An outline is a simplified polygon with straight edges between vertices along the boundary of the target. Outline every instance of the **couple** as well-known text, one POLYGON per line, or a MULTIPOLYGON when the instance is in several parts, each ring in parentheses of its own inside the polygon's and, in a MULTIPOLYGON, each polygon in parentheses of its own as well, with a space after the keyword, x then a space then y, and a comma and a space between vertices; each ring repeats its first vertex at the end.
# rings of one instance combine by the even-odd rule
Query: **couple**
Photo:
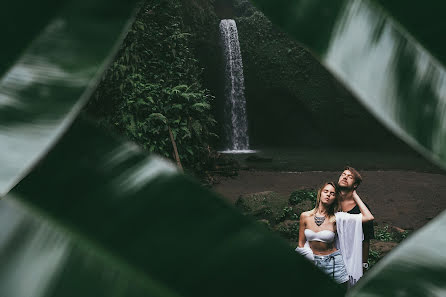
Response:
POLYGON ((346 167, 341 175, 337 184, 330 182, 325 183, 318 191, 315 209, 300 214, 299 241, 296 251, 305 256, 326 273, 330 275, 338 283, 352 285, 357 282, 363 274, 363 269, 369 268, 367 262, 369 247, 369 239, 373 238, 373 216, 367 207, 355 191, 363 179, 353 167, 346 167))

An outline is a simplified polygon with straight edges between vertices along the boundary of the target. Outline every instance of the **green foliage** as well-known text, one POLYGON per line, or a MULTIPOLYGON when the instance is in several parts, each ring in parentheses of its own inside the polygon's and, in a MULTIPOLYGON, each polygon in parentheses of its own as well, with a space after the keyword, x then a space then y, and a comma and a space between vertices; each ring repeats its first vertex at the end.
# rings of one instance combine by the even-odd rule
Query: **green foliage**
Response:
POLYGON ((388 252, 394 248, 405 239, 407 238, 409 233, 408 231, 386 225, 375 226, 375 239, 382 242, 387 242, 384 246, 388 246, 383 249, 378 246, 380 246, 379 241, 377 246, 378 250, 373 249, 373 243, 370 249, 369 256, 369 263, 372 267, 374 265, 384 257, 386 256, 388 252))
POLYGON ((396 237, 396 241, 399 242, 403 241, 405 239, 409 236, 409 231, 405 230, 404 232, 400 233, 400 236, 398 237, 396 237))
POLYGON ((148 151, 157 153, 169 158, 173 158, 173 146, 170 138, 169 127, 173 135, 183 165, 196 171, 204 167, 209 157, 209 141, 217 136, 212 130, 216 123, 210 111, 213 98, 208 91, 201 86, 201 70, 189 46, 191 34, 185 31, 181 15, 181 1, 151 0, 145 2, 116 59, 106 74, 89 106, 89 112, 100 119, 103 126, 111 127, 124 134, 148 151))
POLYGON ((396 230, 387 225, 384 226, 375 228, 375 238, 378 240, 386 242, 394 241, 399 243, 408 237, 409 233, 409 231, 405 230, 396 230))
MULTIPOLYGON (((294 206, 290 203, 288 198, 281 196, 274 192, 266 191, 242 196, 236 201, 236 205, 242 212, 248 216, 256 218, 261 224, 266 224, 269 229, 278 234, 289 242, 290 244, 295 246, 299 233, 299 217, 302 205, 298 206, 294 206)), ((302 190, 295 192, 305 193, 304 198, 311 197, 313 190, 302 190)))
POLYGON ((275 219, 276 222, 281 222, 288 218, 290 218, 292 214, 293 208, 288 206, 287 206, 283 208, 282 212, 280 212, 278 216, 275 219))
POLYGON ((273 212, 271 208, 267 208, 264 210, 264 214, 267 216, 271 215, 273 212))
POLYGON ((300 203, 306 200, 311 201, 315 203, 317 195, 316 191, 312 189, 304 189, 300 190, 297 190, 291 193, 290 195, 289 202, 291 205, 295 205, 300 203))
POLYGON ((380 252, 372 249, 370 249, 369 254, 369 265, 370 265, 369 269, 377 263, 382 257, 380 252))
POLYGON ((375 231, 375 236, 377 240, 384 241, 386 242, 393 241, 393 237, 391 232, 389 232, 389 226, 385 225, 387 226, 385 226, 381 228, 377 228, 375 231))

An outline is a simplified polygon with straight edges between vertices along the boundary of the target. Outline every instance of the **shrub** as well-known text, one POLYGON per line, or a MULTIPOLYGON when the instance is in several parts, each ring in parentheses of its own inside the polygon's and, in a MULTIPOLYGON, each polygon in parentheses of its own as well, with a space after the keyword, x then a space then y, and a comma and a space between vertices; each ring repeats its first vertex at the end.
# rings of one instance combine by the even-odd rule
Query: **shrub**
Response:
POLYGON ((216 136, 212 130, 216 122, 210 110, 213 97, 201 84, 201 77, 202 70, 189 47, 190 34, 185 31, 180 11, 182 6, 179 1, 151 0, 144 3, 114 62, 108 70, 89 104, 87 111, 99 119, 102 126, 116 130, 137 143, 150 152, 154 152, 174 160, 171 133, 177 146, 180 159, 183 165, 197 172, 204 168, 210 154, 209 142, 216 136))
POLYGON ((306 200, 315 202, 316 200, 317 194, 315 190, 313 189, 303 189, 301 190, 297 190, 291 193, 289 200, 289 202, 291 205, 295 205, 306 200))

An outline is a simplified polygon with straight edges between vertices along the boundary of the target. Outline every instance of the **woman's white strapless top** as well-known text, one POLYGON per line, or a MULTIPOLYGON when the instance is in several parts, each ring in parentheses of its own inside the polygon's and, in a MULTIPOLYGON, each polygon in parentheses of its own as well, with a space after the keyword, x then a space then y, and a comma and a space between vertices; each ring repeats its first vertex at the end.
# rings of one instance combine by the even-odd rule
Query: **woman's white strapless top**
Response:
POLYGON ((304 233, 307 240, 308 241, 318 241, 322 242, 329 243, 333 242, 335 237, 335 232, 328 230, 324 230, 317 232, 315 232, 309 229, 305 229, 304 233))

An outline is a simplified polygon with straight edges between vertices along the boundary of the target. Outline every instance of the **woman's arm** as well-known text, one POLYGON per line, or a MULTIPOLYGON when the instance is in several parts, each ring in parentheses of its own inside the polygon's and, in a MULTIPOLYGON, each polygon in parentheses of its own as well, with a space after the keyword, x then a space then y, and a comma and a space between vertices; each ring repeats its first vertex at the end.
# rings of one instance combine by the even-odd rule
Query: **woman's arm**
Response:
POLYGON ((297 252, 306 258, 311 261, 314 261, 314 256, 313 252, 309 246, 305 247, 306 239, 304 231, 305 231, 306 225, 306 220, 309 216, 309 212, 302 212, 300 218, 299 232, 299 236, 298 247, 296 248, 296 252, 297 252))
POLYGON ((366 222, 370 221, 374 219, 374 217, 372 214, 360 198, 358 194, 357 195, 356 191, 357 190, 353 191, 353 198, 356 203, 358 206, 362 215, 362 222, 366 222))
POLYGON ((303 248, 306 242, 306 239, 304 231, 305 231, 306 225, 305 221, 308 216, 308 212, 302 212, 300 216, 299 235, 298 247, 303 248))

